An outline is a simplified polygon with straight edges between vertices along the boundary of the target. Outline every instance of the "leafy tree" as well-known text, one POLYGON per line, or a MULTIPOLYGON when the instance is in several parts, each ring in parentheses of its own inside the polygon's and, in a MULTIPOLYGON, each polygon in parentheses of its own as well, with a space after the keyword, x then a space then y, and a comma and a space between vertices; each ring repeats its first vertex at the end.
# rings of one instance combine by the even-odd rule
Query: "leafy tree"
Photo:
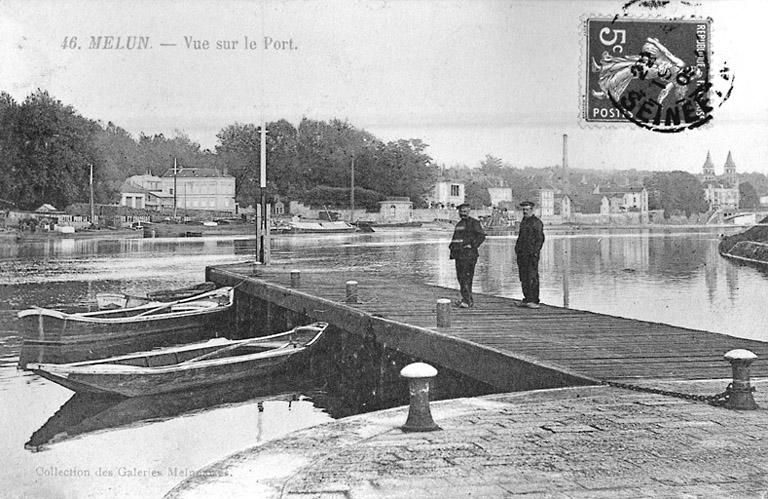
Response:
POLYGON ((260 139, 259 128, 253 124, 243 124, 235 123, 224 128, 217 135, 220 144, 216 146, 216 152, 221 164, 223 164, 227 173, 235 177, 237 202, 243 206, 252 205, 259 194, 259 185, 260 139))
POLYGON ((759 197, 755 189, 751 183, 747 182, 742 182, 744 183, 739 183, 739 194, 740 198, 739 205, 740 208, 749 209, 755 209, 760 205, 759 197))
POLYGON ((103 163, 94 144, 99 127, 95 122, 82 117, 70 106, 66 106, 41 89, 26 98, 18 110, 16 134, 19 145, 19 166, 15 173, 15 186, 14 193, 18 200, 17 204, 23 208, 34 208, 46 202, 62 208, 76 201, 88 200, 90 168, 92 164, 97 173, 103 163))
POLYGON ((697 178, 689 173, 681 171, 673 171, 669 172, 654 172, 650 177, 645 179, 644 184, 649 193, 649 203, 651 209, 664 209, 666 218, 674 212, 685 213, 686 217, 692 214, 706 212, 707 208, 702 184, 697 178))
POLYGON ((409 197, 416 207, 424 206, 424 197, 429 191, 437 177, 437 170, 432 164, 432 160, 425 152, 427 145, 418 139, 403 140, 388 143, 377 151, 378 190, 388 196, 402 196, 409 197))
POLYGON ((19 199, 16 195, 18 182, 18 174, 21 164, 17 126, 19 106, 9 94, 2 92, 0 96, 0 166, 0 201, 14 206, 19 199))
MULTIPOLYGON (((302 197, 304 202, 317 206, 325 206, 335 208, 348 208, 349 196, 349 189, 345 188, 322 186, 317 186, 304 193, 302 197)), ((378 202, 383 200, 383 196, 375 191, 356 187, 355 192, 356 205, 358 208, 362 206, 368 210, 374 210, 379 208, 378 202)))
POLYGON ((465 201, 474 208, 479 208, 487 206, 490 206, 491 202, 490 195, 488 191, 488 187, 486 182, 471 181, 465 187, 465 201))
POLYGON ((191 140, 184 132, 176 130, 173 138, 166 138, 162 133, 151 136, 140 134, 138 142, 138 160, 129 171, 129 175, 134 175, 148 173, 159 176, 166 174, 173 169, 174 160, 178 168, 190 167, 203 168, 215 168, 216 164, 214 158, 202 151, 199 144, 191 140))
POLYGON ((738 174, 739 182, 747 182, 751 184, 754 188, 758 196, 768 195, 768 177, 762 173, 756 172, 749 173, 738 174))
POLYGON ((507 168, 501 171, 501 176, 503 180, 512 190, 512 196, 514 200, 535 200, 537 190, 542 184, 544 178, 529 169, 523 170, 515 168, 507 168))
MULTIPOLYGON (((216 154, 220 166, 229 174, 235 176, 237 189, 236 197, 239 203, 244 206, 253 203, 260 195, 260 127, 253 124, 236 124, 225 127, 216 135, 220 142, 216 147, 216 154)), ((267 124, 266 148, 267 170, 267 195, 269 200, 278 192, 291 198, 297 184, 302 183, 297 167, 297 131, 286 119, 267 124)))
MULTIPOLYGON (((312 202, 308 193, 316 187, 323 187, 346 190, 345 200, 349 199, 352 168, 354 163, 356 204, 372 208, 384 196, 408 196, 417 206, 423 203, 423 196, 430 188, 436 176, 431 160, 425 152, 426 144, 418 140, 401 140, 385 144, 366 131, 357 129, 346 121, 336 120, 325 122, 303 118, 297 129, 284 120, 267 124, 267 179, 277 192, 289 198, 312 202), (372 194, 366 197, 369 190, 372 194)), ((246 204, 258 194, 258 172, 260 141, 257 126, 250 124, 235 124, 222 129, 217 136, 219 140, 216 150, 220 162, 237 179, 239 203, 246 204)), ((347 206, 342 200, 340 191, 334 191, 332 198, 334 206, 347 206)))
POLYGON ((484 160, 480 162, 480 168, 483 173, 487 175, 497 176, 500 175, 502 168, 504 168, 504 165, 501 159, 488 154, 486 155, 484 160))
MULTIPOLYGON (((501 158, 499 158, 490 154, 486 154, 483 160, 479 162, 480 170, 483 174, 490 175, 498 175, 501 170, 505 166, 501 158)), ((467 166, 463 166, 463 168, 467 168, 467 166)))
POLYGON ((105 203, 119 201, 118 193, 122 184, 131 173, 137 173, 137 168, 141 163, 138 145, 128 132, 111 122, 106 125, 101 125, 96 134, 94 144, 103 159, 103 168, 95 175, 94 184, 94 192, 96 201, 105 203))
POLYGON ((266 144, 267 148, 267 175, 268 185, 272 184, 277 192, 281 192, 291 196, 292 187, 300 181, 297 175, 297 162, 298 130, 289 122, 281 118, 281 120, 267 124, 266 144))

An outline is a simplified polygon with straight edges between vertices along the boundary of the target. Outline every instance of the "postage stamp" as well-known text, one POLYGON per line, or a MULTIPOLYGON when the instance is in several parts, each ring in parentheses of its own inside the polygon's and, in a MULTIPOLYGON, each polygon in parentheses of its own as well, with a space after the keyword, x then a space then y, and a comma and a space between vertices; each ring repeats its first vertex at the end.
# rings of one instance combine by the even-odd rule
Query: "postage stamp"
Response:
POLYGON ((583 119, 588 123, 631 123, 653 131, 669 133, 698 127, 710 121, 712 117, 710 58, 711 19, 663 19, 589 18, 586 22, 586 82, 583 106, 583 119))

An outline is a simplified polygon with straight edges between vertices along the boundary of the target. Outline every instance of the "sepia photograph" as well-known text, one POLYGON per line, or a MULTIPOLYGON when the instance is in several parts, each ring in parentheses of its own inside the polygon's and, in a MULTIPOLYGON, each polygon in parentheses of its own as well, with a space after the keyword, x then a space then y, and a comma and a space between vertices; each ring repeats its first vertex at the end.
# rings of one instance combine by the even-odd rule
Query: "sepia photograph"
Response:
POLYGON ((59 0, 0 0, 0 401, 3 496, 13 499, 559 497, 567 498, 768 497, 768 143, 768 67, 762 60, 768 3, 758 0, 59 0))

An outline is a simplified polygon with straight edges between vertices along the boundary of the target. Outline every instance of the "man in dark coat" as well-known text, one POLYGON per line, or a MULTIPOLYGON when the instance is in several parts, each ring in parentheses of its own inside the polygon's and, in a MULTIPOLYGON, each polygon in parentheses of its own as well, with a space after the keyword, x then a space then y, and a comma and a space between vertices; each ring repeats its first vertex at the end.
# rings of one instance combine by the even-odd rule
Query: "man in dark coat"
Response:
POLYGON ((456 225, 450 245, 450 259, 455 260, 457 278, 460 286, 461 300, 457 305, 461 308, 469 308, 473 306, 472 286, 475 267, 478 257, 478 247, 485 241, 486 235, 481 224, 478 220, 469 216, 470 208, 468 204, 462 204, 457 207, 460 219, 456 225))
POLYGON ((527 201, 520 203, 523 213, 523 218, 520 224, 518 238, 515 247, 519 276, 523 292, 524 298, 520 306, 537 309, 539 305, 539 282, 538 265, 542 246, 545 239, 541 220, 535 216, 533 211, 534 203, 527 201))

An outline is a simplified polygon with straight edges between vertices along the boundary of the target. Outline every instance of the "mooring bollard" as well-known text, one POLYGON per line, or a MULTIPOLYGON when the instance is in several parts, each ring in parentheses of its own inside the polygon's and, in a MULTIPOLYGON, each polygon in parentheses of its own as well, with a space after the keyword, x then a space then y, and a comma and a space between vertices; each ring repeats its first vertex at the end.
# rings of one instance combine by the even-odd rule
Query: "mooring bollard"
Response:
POLYGON ((290 273, 290 286, 296 288, 300 287, 300 271, 298 270, 292 270, 290 273))
POLYGON ((406 432, 423 432, 440 430, 441 428, 433 421, 429 405, 429 382, 437 376, 437 370, 433 367, 424 363, 413 363, 404 367, 400 372, 401 376, 408 379, 409 384, 410 402, 409 411, 406 423, 400 428, 406 432))
POLYGON ((346 301, 349 303, 358 303, 358 281, 351 280, 346 282, 346 301))
POLYGON ((743 349, 737 349, 727 352, 723 357, 731 363, 733 374, 733 381, 731 385, 729 398, 725 406, 732 409, 747 410, 752 410, 758 408, 752 393, 753 389, 750 384, 750 379, 749 368, 751 364, 757 357, 753 352, 743 349))
POLYGON ((436 313, 436 317, 437 327, 451 327, 451 301, 448 299, 438 299, 437 302, 436 313))

